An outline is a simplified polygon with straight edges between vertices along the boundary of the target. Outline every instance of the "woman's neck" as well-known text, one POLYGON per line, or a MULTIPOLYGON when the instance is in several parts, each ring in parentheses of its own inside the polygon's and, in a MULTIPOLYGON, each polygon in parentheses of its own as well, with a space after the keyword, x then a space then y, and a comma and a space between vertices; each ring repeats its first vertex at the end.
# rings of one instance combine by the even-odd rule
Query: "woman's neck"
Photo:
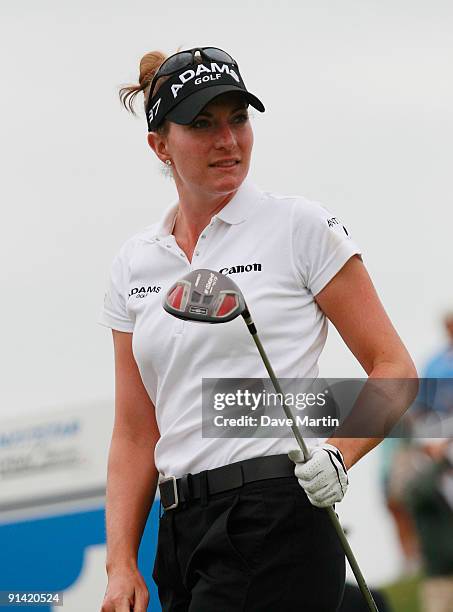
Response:
POLYGON ((201 233, 209 224, 213 216, 223 209, 234 196, 237 190, 226 194, 192 194, 182 193, 178 188, 179 196, 179 204, 172 233, 174 234, 176 241, 186 254, 191 261, 192 255, 201 233))

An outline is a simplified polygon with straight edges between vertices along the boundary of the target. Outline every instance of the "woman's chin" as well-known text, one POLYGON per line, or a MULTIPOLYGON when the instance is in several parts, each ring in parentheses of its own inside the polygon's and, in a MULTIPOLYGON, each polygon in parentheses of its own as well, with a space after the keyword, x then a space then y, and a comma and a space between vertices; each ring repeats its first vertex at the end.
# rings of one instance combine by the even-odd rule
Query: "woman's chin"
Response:
POLYGON ((210 183, 219 191, 230 191, 238 189, 246 177, 246 173, 244 173, 242 168, 238 171, 240 169, 233 169, 237 171, 228 170, 224 172, 220 172, 215 176, 211 176, 210 183))

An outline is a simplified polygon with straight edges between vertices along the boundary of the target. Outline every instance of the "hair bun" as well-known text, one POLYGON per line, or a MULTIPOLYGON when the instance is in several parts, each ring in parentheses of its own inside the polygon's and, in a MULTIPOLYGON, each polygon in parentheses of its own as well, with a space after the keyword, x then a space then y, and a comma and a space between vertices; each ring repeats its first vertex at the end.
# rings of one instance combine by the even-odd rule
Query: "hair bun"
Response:
POLYGON ((127 85, 120 88, 119 93, 120 100, 125 109, 135 115, 136 113, 134 106, 136 97, 139 92, 143 92, 144 96, 144 103, 145 109, 151 81, 161 65, 167 57, 162 51, 152 51, 147 53, 141 58, 139 66, 139 84, 135 85, 127 85))

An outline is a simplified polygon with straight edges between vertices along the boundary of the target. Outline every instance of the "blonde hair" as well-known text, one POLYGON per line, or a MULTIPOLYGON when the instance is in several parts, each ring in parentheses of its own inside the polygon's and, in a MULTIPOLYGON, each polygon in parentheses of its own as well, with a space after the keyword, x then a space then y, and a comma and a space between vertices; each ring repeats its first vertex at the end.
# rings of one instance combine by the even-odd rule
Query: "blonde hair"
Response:
MULTIPOLYGON (((136 96, 143 91, 144 99, 144 107, 146 112, 146 107, 150 90, 151 83, 153 78, 162 64, 168 57, 160 51, 151 51, 143 56, 140 61, 139 70, 139 83, 134 85, 127 85, 120 88, 119 93, 120 100, 125 109, 134 115, 137 115, 135 108, 136 96)), ((161 77, 157 82, 153 93, 155 93, 168 77, 161 77)), ((160 130, 165 126, 160 126, 160 130)))

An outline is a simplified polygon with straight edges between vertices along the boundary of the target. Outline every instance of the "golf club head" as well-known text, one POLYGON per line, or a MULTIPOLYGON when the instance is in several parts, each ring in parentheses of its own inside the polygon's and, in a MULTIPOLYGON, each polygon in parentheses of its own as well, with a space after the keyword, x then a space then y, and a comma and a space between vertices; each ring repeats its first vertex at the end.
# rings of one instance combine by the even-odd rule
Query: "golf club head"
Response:
POLYGON ((212 323, 221 323, 231 321, 246 311, 246 306, 244 298, 238 286, 226 276, 218 272, 207 269, 199 269, 191 272, 174 283, 164 298, 163 307, 167 312, 180 319, 212 323))

